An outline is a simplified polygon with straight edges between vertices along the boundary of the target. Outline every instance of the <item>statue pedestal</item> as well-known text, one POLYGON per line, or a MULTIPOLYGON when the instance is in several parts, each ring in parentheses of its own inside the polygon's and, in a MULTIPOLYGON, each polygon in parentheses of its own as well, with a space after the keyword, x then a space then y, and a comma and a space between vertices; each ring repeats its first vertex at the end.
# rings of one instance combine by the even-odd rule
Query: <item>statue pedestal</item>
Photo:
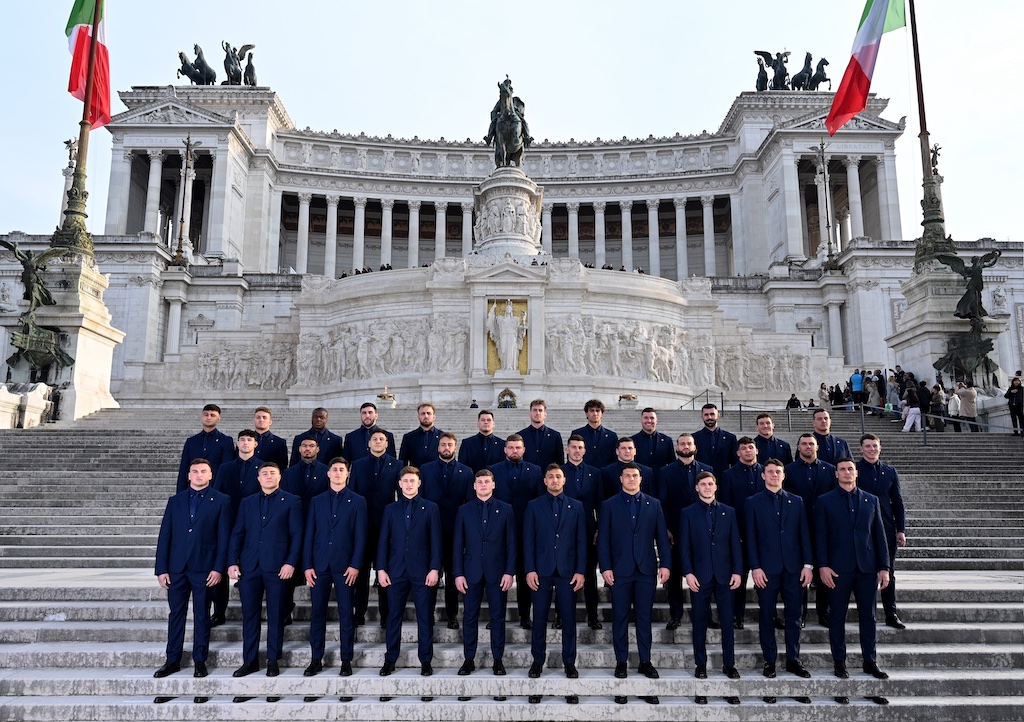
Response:
POLYGON ((499 167, 475 189, 475 201, 477 222, 474 228, 474 255, 496 262, 509 256, 518 261, 529 263, 538 259, 541 253, 541 205, 543 189, 526 176, 523 170, 517 167, 499 167))

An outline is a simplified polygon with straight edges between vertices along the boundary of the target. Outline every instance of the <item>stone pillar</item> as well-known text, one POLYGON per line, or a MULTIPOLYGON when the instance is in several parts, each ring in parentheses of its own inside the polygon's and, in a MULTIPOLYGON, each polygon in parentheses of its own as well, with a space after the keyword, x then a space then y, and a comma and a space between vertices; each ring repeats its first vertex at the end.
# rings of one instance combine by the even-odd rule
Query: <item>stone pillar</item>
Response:
POLYGON ((823 246, 827 252, 828 234, 828 220, 826 208, 826 193, 824 177, 820 172, 815 177, 815 182, 817 194, 817 209, 819 236, 819 241, 818 248, 814 251, 820 254, 823 246))
POLYGON ((659 213, 660 199, 648 199, 646 203, 648 210, 648 226, 649 264, 648 271, 650 275, 657 276, 661 276, 660 255, 659 220, 659 213))
POLYGON ((367 202, 367 197, 357 197, 353 199, 355 209, 354 218, 353 257, 352 264, 354 269, 361 270, 365 264, 365 210, 367 202))
POLYGON ((890 219, 890 209, 889 188, 886 165, 884 156, 880 156, 873 159, 876 167, 880 230, 882 238, 878 240, 893 240, 892 226, 890 219))
POLYGON ((337 232, 338 206, 341 196, 334 194, 326 195, 327 209, 325 242, 324 275, 332 279, 337 277, 336 259, 337 253, 337 232))
POLYGON ((744 254, 745 248, 737 245, 744 246, 743 218, 741 210, 741 204, 738 200, 738 193, 729 196, 731 224, 731 240, 732 274, 743 276, 747 274, 747 260, 744 254))
POLYGON ((312 194, 308 193, 298 193, 299 203, 299 214, 297 234, 296 259, 296 265, 295 269, 297 273, 302 274, 307 273, 308 263, 309 241, 309 213, 312 194))
POLYGON ((420 221, 419 216, 421 201, 417 200, 408 201, 409 217, 408 240, 408 268, 416 268, 419 264, 419 229, 420 221))
POLYGON ((121 235, 126 232, 126 228, 130 180, 133 151, 115 145, 112 151, 112 159, 107 202, 105 229, 105 234, 116 235, 121 235))
POLYGON ((676 250, 677 280, 681 280, 688 277, 689 273, 688 264, 687 234, 686 223, 686 205, 687 199, 684 197, 675 197, 673 201, 675 209, 676 237, 676 250))
POLYGON ((606 202, 600 201, 593 204, 595 212, 595 266, 599 269, 603 267, 606 263, 606 239, 605 216, 606 202))
POLYGON ((844 159, 847 175, 848 196, 849 200, 850 228, 852 237, 860 237, 864 235, 862 201, 859 172, 860 156, 852 155, 844 159))
POLYGON ((381 264, 386 265, 391 264, 392 260, 393 218, 394 199, 385 198, 381 199, 382 213, 381 248, 381 264))
POLYGON ((473 247, 473 214, 474 204, 471 200, 461 202, 462 218, 462 255, 465 259, 472 251, 473 247))
POLYGON ((212 177, 209 189, 209 202, 207 206, 205 215, 208 220, 208 226, 205 255, 222 258, 225 256, 227 237, 228 167, 229 158, 227 148, 217 150, 211 157, 212 165, 212 177))
POLYGON ((544 253, 550 256, 552 252, 552 204, 548 203, 542 203, 542 249, 544 253))
POLYGON ((64 220, 64 212, 66 211, 68 202, 67 194, 72 186, 75 167, 70 164, 63 169, 61 174, 65 177, 64 190, 62 197, 61 210, 57 225, 62 227, 64 220))
POLYGON ((785 216, 783 231, 785 235, 786 245, 786 259, 804 259, 807 255, 804 249, 804 224, 801 219, 801 208, 805 202, 800 185, 798 169, 800 158, 792 156, 792 151, 786 150, 783 153, 782 167, 785 216))
POLYGON ((277 273, 280 267, 280 229, 281 223, 282 191, 274 188, 271 195, 271 214, 269 226, 267 257, 267 273, 277 273))
POLYGON ((841 322, 840 305, 838 302, 831 302, 826 304, 828 313, 829 327, 829 356, 844 357, 843 338, 841 322))
POLYGON ((164 155, 163 151, 152 151, 148 151, 150 164, 145 211, 144 230, 149 233, 159 233, 159 204, 164 155))
POLYGON ((701 201, 703 213, 703 244, 704 256, 705 276, 712 277, 717 275, 717 270, 715 248, 713 208, 714 200, 714 196, 701 196, 701 201))
POLYGON ((848 230, 848 220, 852 226, 852 215, 850 210, 839 212, 836 213, 837 219, 836 227, 838 231, 839 240, 837 250, 839 252, 848 246, 851 236, 848 230))
POLYGON ((633 200, 619 201, 621 213, 621 235, 622 239, 621 243, 622 247, 621 255, 622 259, 621 265, 625 268, 627 272, 631 272, 634 268, 633 259, 632 234, 632 220, 631 211, 633 200))
POLYGON ((169 308, 166 333, 165 356, 177 356, 180 352, 181 313, 183 303, 181 299, 174 298, 169 300, 169 308))
POLYGON ((447 207, 447 203, 439 201, 434 201, 435 213, 435 259, 441 259, 445 257, 446 253, 447 221, 446 217, 447 207))
POLYGON ((576 202, 567 203, 568 217, 568 257, 578 259, 579 257, 579 215, 578 215, 580 204, 576 202))
POLYGON ((191 240, 191 230, 190 225, 192 212, 193 186, 196 175, 196 171, 194 166, 187 170, 186 169, 187 164, 183 156, 183 166, 180 175, 184 184, 183 198, 184 196, 183 215, 184 221, 180 231, 183 242, 183 246, 188 249, 189 255, 191 254, 192 245, 191 240))

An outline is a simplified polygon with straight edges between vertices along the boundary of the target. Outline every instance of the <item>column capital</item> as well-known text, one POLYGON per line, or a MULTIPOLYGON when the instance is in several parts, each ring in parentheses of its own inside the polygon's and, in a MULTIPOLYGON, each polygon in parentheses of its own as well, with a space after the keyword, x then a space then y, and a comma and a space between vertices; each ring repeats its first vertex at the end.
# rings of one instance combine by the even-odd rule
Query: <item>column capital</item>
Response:
POLYGON ((396 200, 389 198, 381 198, 380 201, 383 210, 392 211, 396 200))
POLYGON ((631 212, 633 204, 633 200, 620 200, 618 202, 620 209, 621 213, 631 212))
POLYGON ((325 196, 328 207, 337 206, 340 200, 340 195, 336 194, 328 194, 325 196))
POLYGON ((595 213, 599 213, 603 214, 605 211, 607 203, 604 201, 597 201, 592 204, 595 211, 595 213))
POLYGON ((134 154, 134 150, 128 149, 123 151, 123 159, 130 164, 133 160, 134 154))
POLYGON ((660 205, 660 199, 647 199, 646 204, 649 211, 659 210, 660 205))
POLYGON ((163 150, 150 150, 146 152, 151 160, 152 161, 157 161, 162 162, 166 155, 163 150))
POLYGON ((688 199, 685 197, 675 197, 672 199, 674 205, 676 209, 685 209, 688 199))
POLYGON ((444 201, 435 200, 433 203, 435 209, 435 213, 447 213, 448 202, 444 201))
POLYGON ((309 205, 312 199, 313 195, 312 193, 298 193, 298 198, 300 205, 304 204, 309 205))
POLYGON ((551 202, 542 202, 542 213, 551 214, 553 209, 554 204, 551 202))
POLYGON ((566 206, 569 213, 578 213, 580 206, 580 202, 570 202, 566 204, 566 206))
POLYGON ((367 197, 354 197, 353 200, 355 207, 361 209, 365 209, 368 201, 367 197))
POLYGON ((884 155, 878 155, 870 157, 872 161, 878 168, 884 167, 886 163, 884 155))
POLYGON ((460 203, 461 207, 463 213, 473 213, 475 205, 471 199, 470 201, 463 201, 460 203))
POLYGON ((417 200, 408 200, 407 203, 410 212, 419 212, 422 202, 423 201, 417 200))
POLYGON ((700 199, 702 206, 706 208, 712 206, 714 202, 715 198, 713 195, 701 195, 700 199))
POLYGON ((850 167, 856 168, 860 163, 862 156, 858 155, 848 155, 843 158, 844 166, 849 169, 850 167))

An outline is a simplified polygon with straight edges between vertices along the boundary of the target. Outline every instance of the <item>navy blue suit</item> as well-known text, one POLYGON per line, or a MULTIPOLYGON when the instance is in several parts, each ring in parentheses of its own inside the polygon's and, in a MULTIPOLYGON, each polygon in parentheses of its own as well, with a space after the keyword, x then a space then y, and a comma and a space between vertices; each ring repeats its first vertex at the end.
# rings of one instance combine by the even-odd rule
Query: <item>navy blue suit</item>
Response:
MULTIPOLYGON (((814 537, 814 510, 818 498, 836 487, 835 466, 818 459, 809 464, 799 457, 785 467, 784 490, 796 494, 802 498, 812 538, 814 537)), ((820 620, 828 616, 828 599, 829 589, 816 578, 814 583, 816 612, 820 620)), ((803 591, 803 619, 807 614, 809 592, 805 587, 803 591)))
POLYGON ((634 610, 639 658, 641 662, 650 662, 652 641, 651 620, 659 567, 672 568, 670 547, 665 520, 659 500, 647 494, 639 493, 634 497, 622 491, 602 503, 598 535, 598 557, 601 570, 614 572, 614 582, 610 589, 613 619, 613 645, 617 663, 625 663, 628 659, 628 625, 630 609, 634 610))
POLYGON ((188 473, 191 462, 199 457, 209 460, 214 478, 216 477, 220 465, 229 461, 235 457, 235 446, 232 438, 216 429, 208 433, 203 431, 188 438, 184 443, 179 466, 176 489, 179 492, 189 487, 188 473))
POLYGON ((758 463, 748 466, 740 462, 729 468, 720 478, 717 498, 722 503, 733 508, 737 514, 737 523, 740 533, 743 562, 740 587, 734 591, 734 603, 733 607, 734 619, 741 622, 745 619, 747 582, 750 568, 747 558, 745 534, 746 526, 744 512, 746 499, 765 488, 762 464, 758 463))
POLYGON ((353 462, 370 454, 369 447, 370 436, 376 431, 384 431, 387 441, 387 447, 384 453, 397 458, 397 449, 394 434, 376 425, 369 427, 361 426, 345 435, 342 454, 348 461, 353 462))
POLYGON ((762 570, 767 578, 766 587, 756 587, 759 605, 759 638, 765 661, 775 665, 778 653, 774 625, 777 598, 781 594, 784 606, 785 637, 787 662, 799 662, 802 603, 802 590, 800 575, 805 565, 813 565, 813 555, 809 528, 801 497, 782 490, 776 495, 767 489, 746 499, 745 504, 745 540, 749 568, 762 570))
POLYGON ((730 577, 742 572, 742 555, 736 514, 732 508, 716 502, 709 506, 701 500, 681 511, 676 545, 681 575, 695 574, 700 586, 699 591, 691 593, 694 655, 696 665, 707 665, 706 633, 711 614, 711 596, 714 595, 718 608, 721 627, 724 666, 734 666, 734 628, 728 621, 733 618, 733 593, 729 586, 730 577))
POLYGON ((757 458, 762 464, 772 458, 777 459, 785 465, 791 463, 793 459, 792 449, 790 444, 774 435, 768 438, 758 435, 753 438, 758 451, 757 458))
POLYGON ((418 657, 421 664, 431 662, 433 655, 433 612, 436 600, 436 587, 428 587, 424 581, 431 570, 441 571, 441 525, 439 509, 436 504, 419 496, 409 500, 403 497, 385 508, 377 550, 376 568, 388 574, 392 583, 387 589, 389 600, 389 614, 386 625, 386 661, 394 663, 399 657, 402 622, 406 605, 411 590, 416 612, 418 636, 418 657), (407 502, 411 502, 411 509, 407 515, 407 502))
POLYGON ((858 474, 857 485, 863 490, 876 496, 879 501, 881 518, 886 534, 889 562, 890 581, 887 587, 880 592, 883 608, 888 618, 898 614, 894 568, 897 547, 896 536, 897 532, 906 533, 906 516, 899 475, 895 468, 882 462, 872 464, 862 459, 856 463, 858 474))
POLYGON ((366 554, 367 522, 366 501, 347 486, 338 493, 330 489, 312 499, 305 529, 303 557, 306 569, 313 569, 316 575, 315 584, 310 588, 311 608, 310 641, 313 661, 324 657, 327 616, 331 587, 335 589, 340 628, 340 649, 342 661, 352 661, 354 649, 354 588, 346 584, 345 573, 349 567, 360 569, 366 554))
POLYGON ((834 662, 846 662, 845 626, 851 592, 856 600, 860 632, 860 642, 864 663, 874 662, 876 658, 875 606, 877 598, 878 572, 889 568, 887 545, 877 497, 856 487, 850 495, 839 487, 819 498, 815 510, 815 531, 818 567, 828 567, 838 574, 834 581, 836 587, 829 592, 829 639, 834 662))
POLYGON ((438 459, 438 443, 443 432, 435 426, 426 431, 419 427, 403 435, 398 459, 405 464, 420 468, 430 461, 438 459))
MULTIPOLYGON (((686 465, 677 458, 674 462, 657 470, 655 485, 667 526, 673 537, 673 544, 679 544, 674 538, 681 510, 698 500, 695 487, 697 475, 703 471, 713 472, 711 467, 696 460, 686 465)), ((670 616, 674 620, 680 620, 683 614, 686 597, 686 589, 677 564, 673 565, 668 583, 666 585, 670 616)))
POLYGON ((561 658, 563 665, 575 665, 576 653, 575 593, 570 581, 575 574, 584 575, 586 560, 586 534, 585 509, 583 503, 562 493, 556 497, 546 492, 527 504, 523 528, 524 567, 527 573, 536 573, 539 578, 539 588, 533 592, 534 620, 531 641, 531 650, 534 664, 544 665, 546 658, 546 643, 547 621, 553 595, 557 610, 563 621, 561 658))
POLYGON ((615 461, 618 437, 617 433, 601 425, 594 429, 589 424, 574 430, 572 434, 583 436, 586 446, 586 451, 583 461, 587 464, 600 469, 615 461))
POLYGON ((308 463, 300 461, 282 472, 281 489, 297 496, 302 500, 302 506, 303 520, 307 516, 311 499, 327 490, 329 486, 328 472, 329 468, 326 464, 319 461, 308 463))
POLYGON ((288 467, 288 460, 287 441, 281 437, 275 435, 269 430, 261 434, 257 433, 258 438, 255 453, 255 457, 264 461, 271 461, 277 464, 282 471, 288 467))
POLYGON ((737 462, 738 440, 735 435, 719 427, 713 432, 704 427, 692 433, 697 449, 696 460, 711 466, 716 477, 720 479, 722 474, 730 467, 737 462))
POLYGON ((819 459, 835 466, 839 459, 852 457, 848 442, 844 439, 832 434, 822 435, 814 431, 813 434, 818 443, 818 450, 817 455, 819 459))
POLYGON ((444 600, 447 619, 452 620, 457 619, 459 594, 455 584, 452 564, 453 554, 453 535, 456 515, 460 506, 475 495, 473 490, 474 472, 469 467, 454 460, 448 463, 439 459, 428 463, 420 469, 421 485, 420 492, 422 496, 438 505, 441 517, 442 529, 442 561, 445 577, 444 600))
MULTIPOLYGON (((258 471, 263 462, 255 454, 250 460, 243 460, 237 457, 221 465, 217 472, 213 487, 218 491, 228 496, 230 511, 230 524, 233 526, 242 498, 260 491, 258 479, 258 471)), ((230 596, 230 581, 225 573, 220 583, 212 590, 213 616, 220 618, 225 616, 230 596)))
POLYGON ((260 639, 260 621, 263 598, 265 591, 268 623, 267 657, 270 662, 281 659, 284 632, 283 621, 287 613, 283 608, 291 581, 280 579, 278 575, 285 564, 295 567, 297 574, 303 538, 303 525, 301 515, 301 500, 296 496, 279 489, 268 496, 261 492, 244 498, 241 503, 231 536, 228 552, 228 565, 238 565, 241 573, 238 585, 243 611, 243 662, 247 665, 256 663, 260 639), (266 515, 261 514, 265 505, 266 515))
POLYGON ((531 425, 517 432, 523 437, 525 446, 524 460, 538 466, 544 471, 550 463, 564 464, 565 460, 563 443, 561 433, 545 425, 536 429, 531 425))
POLYGON ((211 590, 206 585, 210 571, 225 572, 231 520, 230 504, 228 497, 210 488, 196 493, 190 488, 169 497, 161 524, 157 544, 155 567, 156 576, 167 574, 171 577, 168 592, 169 615, 166 661, 174 665, 181 662, 189 595, 193 602, 194 628, 193 661, 204 664, 208 655, 210 625, 207 600, 211 590), (202 494, 195 502, 195 516, 192 515, 192 501, 189 494, 202 494))
POLYGON ((502 575, 514 575, 516 568, 516 541, 514 512, 511 505, 493 498, 485 502, 475 499, 461 506, 458 510, 454 526, 453 574, 455 578, 466 577, 467 589, 464 599, 463 634, 465 660, 474 660, 477 649, 479 613, 483 596, 487 595, 490 624, 490 646, 493 661, 502 661, 505 644, 505 617, 507 594, 500 589, 502 575))
POLYGON ((523 546, 524 542, 523 527, 527 505, 533 499, 546 492, 543 483, 543 471, 537 466, 524 461, 515 465, 507 460, 489 467, 494 476, 495 484, 494 497, 512 505, 516 521, 516 533, 519 546, 517 552, 517 605, 520 622, 530 620, 531 601, 525 577, 523 546))
POLYGON ((485 436, 481 432, 464 439, 461 443, 458 456, 458 461, 468 466, 475 472, 489 467, 505 459, 504 452, 505 440, 492 434, 485 436))
POLYGON ((342 455, 343 447, 343 439, 326 428, 319 432, 310 427, 310 429, 294 437, 290 458, 288 466, 293 466, 301 461, 299 449, 302 440, 308 438, 317 439, 319 448, 317 460, 326 465, 334 458, 342 455))
POLYGON ((584 597, 588 623, 600 622, 598 608, 599 599, 597 583, 597 548, 595 540, 597 529, 597 522, 603 500, 603 479, 599 470, 583 462, 577 467, 569 461, 561 466, 565 479, 564 493, 582 502, 586 513, 587 558, 585 574, 584 597))
POLYGON ((650 467, 656 472, 661 468, 675 461, 675 445, 670 436, 660 432, 649 434, 642 430, 632 436, 636 450, 635 459, 637 463, 650 467))
MULTIPOLYGON (((621 473, 625 463, 617 460, 602 468, 603 494, 606 500, 621 491, 621 473)), ((656 496, 654 489, 655 485, 655 474, 653 468, 633 461, 640 468, 641 476, 641 492, 656 496)))
MULTIPOLYGON (((370 574, 371 565, 375 562, 375 556, 380 533, 384 509, 396 499, 399 475, 402 465, 397 459, 385 453, 378 458, 371 454, 353 462, 348 485, 367 501, 368 527, 367 549, 356 585, 355 619, 357 624, 364 623, 369 597, 369 588, 373 581, 370 574)), ((380 621, 386 621, 388 614, 387 590, 378 587, 378 612, 380 621)))

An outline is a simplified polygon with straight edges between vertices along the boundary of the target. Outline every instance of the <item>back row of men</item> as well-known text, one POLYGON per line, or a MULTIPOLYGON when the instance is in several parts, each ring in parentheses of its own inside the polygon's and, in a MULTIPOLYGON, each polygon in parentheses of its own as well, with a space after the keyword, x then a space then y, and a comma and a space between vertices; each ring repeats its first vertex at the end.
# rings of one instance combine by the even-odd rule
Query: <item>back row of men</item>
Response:
MULTIPOLYGON (((365 533, 357 563, 342 569, 335 583, 354 587, 351 603, 353 626, 365 623, 371 561, 376 570, 381 626, 388 627, 388 661, 397 658, 398 627, 411 588, 416 603, 422 664, 429 668, 431 634, 433 597, 423 588, 436 586, 441 570, 445 577, 445 613, 449 628, 457 629, 459 593, 468 591, 464 575, 459 573, 464 550, 456 538, 459 515, 473 500, 484 501, 479 487, 482 475, 495 500, 508 504, 512 527, 500 543, 508 548, 509 572, 497 582, 502 594, 510 587, 513 568, 519 590, 534 592, 518 594, 519 623, 530 630, 532 606, 546 619, 553 592, 556 598, 556 621, 575 618, 575 590, 583 588, 589 625, 600 629, 596 573, 599 561, 606 584, 612 587, 616 673, 625 672, 626 621, 629 606, 649 608, 639 616, 641 672, 650 674, 650 614, 646 586, 639 601, 633 585, 629 584, 629 598, 616 606, 616 590, 607 573, 613 565, 599 559, 599 526, 604 506, 643 500, 644 511, 657 510, 656 518, 631 557, 645 565, 649 551, 651 569, 641 570, 653 585, 656 578, 669 588, 670 630, 680 626, 685 598, 683 583, 694 593, 694 647, 699 674, 707 663, 703 640, 710 617, 710 592, 713 588, 723 624, 725 672, 732 677, 732 629, 744 627, 747 576, 752 570, 759 597, 766 588, 772 600, 761 605, 760 625, 766 676, 774 675, 775 659, 773 622, 786 628, 787 669, 805 673, 797 657, 811 574, 800 571, 817 567, 824 587, 834 588, 833 572, 867 571, 872 583, 846 588, 846 581, 858 578, 848 573, 843 575, 844 594, 832 600, 834 611, 830 619, 828 594, 820 583, 816 600, 819 622, 829 627, 837 675, 845 671, 844 624, 851 591, 856 594, 861 620, 861 640, 867 669, 874 674, 874 588, 881 582, 887 624, 903 629, 896 608, 892 570, 897 546, 905 544, 905 515, 897 472, 879 461, 881 445, 870 433, 861 439, 862 461, 839 470, 823 458, 823 451, 839 461, 850 459, 847 442, 829 433, 830 421, 827 411, 815 413, 815 432, 800 436, 796 461, 787 443, 775 437, 770 413, 757 417, 758 438, 738 438, 718 427, 718 410, 711 403, 702 408, 703 430, 679 436, 675 442, 657 431, 657 414, 650 408, 642 412, 642 431, 632 437, 618 437, 600 424, 604 408, 599 400, 587 403, 588 425, 573 432, 563 452, 560 433, 545 426, 546 408, 542 400, 531 403, 531 426, 501 441, 493 439, 493 414, 479 412, 480 433, 464 441, 459 458, 473 460, 475 454, 486 454, 475 468, 456 460, 457 438, 434 427, 434 407, 428 403, 419 407, 420 427, 404 436, 400 461, 388 452, 394 437, 376 425, 376 408, 370 403, 361 408, 363 424, 343 441, 326 429, 326 410, 315 410, 312 429, 296 437, 298 461, 284 471, 281 489, 299 498, 298 523, 306 522, 306 557, 285 565, 305 570, 306 581, 316 590, 310 535, 315 521, 314 499, 329 497, 337 476, 345 475, 341 487, 350 489, 366 508, 365 533), (784 584, 776 569, 767 576, 749 542, 758 525, 751 526, 751 498, 764 491, 801 511, 795 530, 814 530, 817 499, 838 486, 851 495, 843 480, 852 476, 853 489, 859 476, 865 490, 866 554, 855 539, 845 548, 831 552, 853 560, 854 570, 838 569, 835 564, 816 562, 807 536, 786 561, 800 562, 784 584), (535 558, 523 544, 537 533, 528 526, 534 501, 550 496, 564 497, 569 504, 575 503, 584 534, 580 544, 579 574, 566 572, 564 589, 538 580, 535 558), (736 517, 724 527, 722 551, 731 548, 728 529, 733 526, 737 535, 735 552, 726 558, 716 577, 713 563, 707 570, 711 576, 703 579, 688 570, 698 561, 679 557, 686 544, 685 509, 719 503, 736 517), (417 508, 437 515, 440 546, 421 538, 416 559, 428 571, 423 583, 407 586, 396 600, 388 568, 396 537, 407 540, 417 508), (404 498, 407 502, 404 534, 388 533, 388 510, 400 506, 404 498), (323 442, 355 458, 354 464, 343 456, 332 459, 330 468, 318 460, 323 442), (781 593, 786 609, 785 622, 773 620, 776 599, 781 593), (485 456, 491 448, 502 451, 497 460, 485 456), (532 453, 545 467, 525 460, 532 453), (439 552, 439 564, 432 563, 435 546, 439 552), (769 460, 768 469, 757 462, 758 457, 769 460), (641 455, 656 466, 636 462, 641 455), (778 498, 784 479, 787 496, 778 498), (399 608, 391 610, 388 603, 399 601, 399 608), (674 451, 671 462, 663 451, 674 451), (676 563, 669 561, 675 547, 676 563)), ((245 552, 234 544, 243 524, 238 512, 244 499, 261 490, 267 496, 260 465, 277 468, 278 462, 262 464, 257 452, 265 444, 284 456, 284 441, 269 434, 270 411, 262 407, 256 411, 256 430, 239 433, 237 457, 223 462, 216 471, 214 488, 227 494, 234 531, 228 562, 240 576, 239 556, 245 552)), ((182 460, 192 475, 191 453, 233 447, 229 436, 213 440, 220 409, 210 404, 203 413, 205 431, 187 441, 182 460)), ((227 599, 226 580, 219 579, 211 624, 223 623, 227 599)), ((575 668, 575 624, 565 624, 573 639, 563 638, 563 658, 567 673, 575 668)), ((293 605, 294 584, 286 583, 287 595, 269 616, 280 617, 283 624, 293 605)), ((246 633, 246 669, 253 672, 258 631, 254 640, 246 633)), ((543 622, 534 634, 535 666, 543 661, 543 622)), ((492 625, 492 655, 499 664, 504 643, 503 622, 500 642, 492 625)), ((311 633, 315 668, 323 654, 322 634, 311 633)), ((351 639, 343 624, 342 660, 351 659, 351 639)), ((281 647, 272 643, 277 634, 268 630, 271 640, 270 659, 276 663, 281 647)), ((714 538, 716 519, 709 505, 707 531, 714 538)), ((168 660, 180 655, 180 645, 168 642, 168 660)), ((859 505, 848 502, 852 521, 857 521, 859 505)), ((473 664, 466 627, 467 665, 473 664)), ((635 537, 638 511, 632 511, 631 525, 635 537)), ((487 591, 493 621, 496 602, 487 591)), ((475 600, 477 611, 485 588, 481 586, 475 600)), ((258 629, 260 599, 256 600, 255 620, 258 629)), ((475 654, 475 616, 471 643, 475 654)))

